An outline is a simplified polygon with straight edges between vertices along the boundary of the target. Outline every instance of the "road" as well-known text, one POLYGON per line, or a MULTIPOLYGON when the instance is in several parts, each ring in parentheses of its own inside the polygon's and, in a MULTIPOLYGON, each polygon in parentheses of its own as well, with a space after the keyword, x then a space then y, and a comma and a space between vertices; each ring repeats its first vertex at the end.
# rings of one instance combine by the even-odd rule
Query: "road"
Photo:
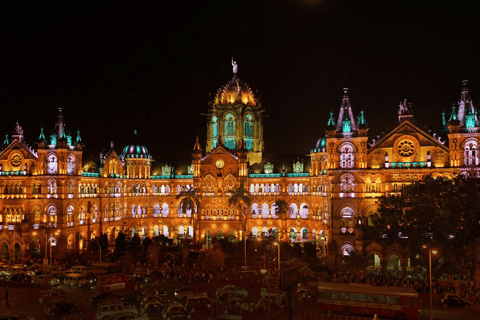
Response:
MULTIPOLYGON (((0 315, 10 312, 34 316, 35 320, 47 320, 48 318, 38 300, 40 289, 36 288, 9 288, 9 296, 8 305, 5 299, 5 286, 0 289, 0 315)), ((435 320, 478 320, 480 317, 480 304, 467 309, 453 308, 445 308, 435 303, 433 310, 435 320)), ((97 293, 91 290, 84 290, 76 288, 72 289, 63 285, 59 288, 66 290, 72 297, 72 300, 83 305, 84 309, 84 319, 94 319, 96 311, 95 307, 91 305, 90 298, 97 293)), ((293 319, 307 320, 312 319, 326 319, 325 313, 317 309, 315 303, 304 303, 294 302, 293 313, 293 319)), ((173 297, 174 289, 189 284, 180 282, 175 283, 171 280, 160 284, 160 287, 168 292, 168 296, 172 301, 173 297)), ((209 284, 205 283, 192 284, 205 290, 211 298, 213 297, 216 288, 224 284, 214 282, 209 284)), ((259 288, 255 287, 248 288, 248 282, 243 287, 249 291, 249 296, 248 300, 253 301, 259 298, 259 288)), ((286 310, 281 310, 274 313, 270 319, 280 320, 288 318, 286 310)), ((422 319, 430 319, 428 307, 422 311, 422 319)), ((267 320, 266 314, 259 313, 254 315, 253 319, 263 318, 267 320)), ((201 317, 195 316, 191 319, 202 319, 207 317, 201 317)), ((342 319, 348 320, 348 318, 359 319, 343 316, 342 319)), ((333 319, 338 318, 334 315, 333 319)))

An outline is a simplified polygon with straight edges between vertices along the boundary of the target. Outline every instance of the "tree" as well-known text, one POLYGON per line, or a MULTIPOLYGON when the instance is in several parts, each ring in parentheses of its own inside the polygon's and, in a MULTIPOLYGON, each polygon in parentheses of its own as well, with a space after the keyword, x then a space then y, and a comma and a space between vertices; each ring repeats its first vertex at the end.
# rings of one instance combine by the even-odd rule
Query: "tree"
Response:
POLYGON ((237 189, 233 191, 232 196, 229 198, 228 203, 229 206, 238 208, 242 216, 242 225, 244 244, 244 263, 246 267, 246 222, 247 218, 246 211, 247 206, 250 206, 251 200, 248 195, 248 190, 246 190, 242 182, 237 189))
POLYGON ((377 213, 373 218, 373 226, 365 230, 374 239, 384 241, 392 241, 397 240, 407 246, 412 254, 421 253, 428 255, 428 249, 438 249, 446 267, 455 261, 461 263, 463 267, 469 268, 472 276, 475 272, 477 256, 480 249, 480 198, 480 179, 461 176, 451 179, 426 176, 420 181, 403 188, 400 194, 395 196, 384 196, 380 198, 380 205, 377 213))
POLYGON ((275 207, 276 214, 283 222, 283 226, 281 226, 281 230, 279 230, 279 239, 281 240, 285 240, 281 238, 283 238, 284 234, 287 234, 286 229, 286 220, 288 216, 288 204, 285 200, 281 199, 280 199, 275 202, 276 208, 275 207))
POLYGON ((213 248, 201 253, 200 258, 199 256, 198 262, 202 269, 208 271, 206 272, 212 273, 217 271, 225 267, 225 262, 226 256, 222 249, 222 247, 218 241, 213 248))
POLYGON ((194 215, 195 212, 200 212, 201 208, 201 202, 200 204, 201 197, 199 193, 192 187, 191 188, 187 186, 186 190, 179 193, 176 197, 177 199, 181 199, 180 205, 184 214, 186 214, 188 210, 191 210, 191 215, 190 219, 193 230, 193 243, 195 243, 195 238, 194 215))

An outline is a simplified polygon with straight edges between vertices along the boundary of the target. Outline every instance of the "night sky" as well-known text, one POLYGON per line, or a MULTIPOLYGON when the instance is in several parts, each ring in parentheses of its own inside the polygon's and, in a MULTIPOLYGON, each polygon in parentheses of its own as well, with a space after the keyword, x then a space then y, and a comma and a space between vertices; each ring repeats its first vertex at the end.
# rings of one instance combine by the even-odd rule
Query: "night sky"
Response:
POLYGON ((473 1, 426 1, 258 0, 248 1, 158 1, 150 5, 100 1, 92 6, 78 0, 76 6, 69 1, 58 5, 20 4, 1 5, 4 16, 0 49, 1 71, 0 102, 2 110, 0 134, 12 133, 16 121, 22 126, 28 143, 34 145, 42 125, 48 133, 54 126, 60 101, 63 105, 67 129, 73 132, 80 128, 86 154, 96 155, 113 140, 118 153, 133 136, 133 130, 138 130, 140 139, 155 158, 176 157, 188 158, 198 135, 204 148, 206 136, 206 120, 202 113, 207 113, 208 93, 213 94, 232 77, 231 57, 237 61, 239 78, 259 93, 267 117, 264 122, 265 153, 307 154, 325 132, 329 111, 333 109, 337 118, 346 80, 354 115, 364 109, 371 137, 395 126, 399 102, 406 98, 413 103, 414 117, 425 126, 438 128, 441 110, 449 112, 452 104, 459 101, 462 79, 467 75, 474 106, 480 105, 480 69, 479 26, 473 1))

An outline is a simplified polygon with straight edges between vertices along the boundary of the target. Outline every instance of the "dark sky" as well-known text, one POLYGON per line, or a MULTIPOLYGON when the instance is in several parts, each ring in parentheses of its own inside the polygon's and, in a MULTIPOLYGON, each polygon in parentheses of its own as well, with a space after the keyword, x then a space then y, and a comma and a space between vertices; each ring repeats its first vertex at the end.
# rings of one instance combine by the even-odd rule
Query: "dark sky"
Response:
POLYGON ((58 5, 22 4, 15 3, 1 7, 4 15, 0 51, 1 78, 0 99, 2 110, 0 133, 11 133, 17 121, 24 129, 27 141, 33 145, 43 124, 47 132, 53 129, 60 100, 63 104, 67 128, 73 132, 80 128, 86 151, 95 155, 114 140, 118 152, 132 138, 134 129, 138 130, 140 139, 155 157, 189 157, 197 135, 204 147, 206 136, 206 120, 201 114, 207 112, 208 93, 213 94, 232 77, 231 56, 238 62, 238 76, 254 90, 258 90, 267 115, 264 123, 265 153, 308 153, 325 129, 329 111, 333 109, 337 118, 346 74, 350 98, 355 116, 363 108, 373 136, 396 125, 398 102, 406 98, 413 103, 415 117, 426 126, 438 126, 442 109, 449 111, 452 104, 458 101, 464 74, 468 75, 470 91, 475 105, 480 104, 479 24, 472 1, 425 1, 259 0, 250 1, 156 1, 151 5, 100 1, 96 4, 68 1, 58 5))

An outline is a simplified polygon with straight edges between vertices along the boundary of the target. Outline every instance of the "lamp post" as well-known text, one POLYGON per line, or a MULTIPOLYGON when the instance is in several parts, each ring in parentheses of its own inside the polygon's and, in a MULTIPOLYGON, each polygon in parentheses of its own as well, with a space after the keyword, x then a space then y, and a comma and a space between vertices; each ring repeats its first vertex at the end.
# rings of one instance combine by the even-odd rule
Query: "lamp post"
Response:
MULTIPOLYGON (((433 318, 433 303, 432 276, 432 261, 431 263, 432 257, 432 253, 435 254, 437 254, 437 250, 436 250, 429 248, 428 247, 429 256, 429 283, 430 303, 430 319, 432 320, 433 318)), ((425 245, 422 247, 427 248, 427 246, 426 246, 425 245)))
POLYGON ((91 242, 96 243, 98 245, 99 249, 99 261, 101 264, 102 260, 102 252, 100 244, 95 240, 91 240, 91 242))

